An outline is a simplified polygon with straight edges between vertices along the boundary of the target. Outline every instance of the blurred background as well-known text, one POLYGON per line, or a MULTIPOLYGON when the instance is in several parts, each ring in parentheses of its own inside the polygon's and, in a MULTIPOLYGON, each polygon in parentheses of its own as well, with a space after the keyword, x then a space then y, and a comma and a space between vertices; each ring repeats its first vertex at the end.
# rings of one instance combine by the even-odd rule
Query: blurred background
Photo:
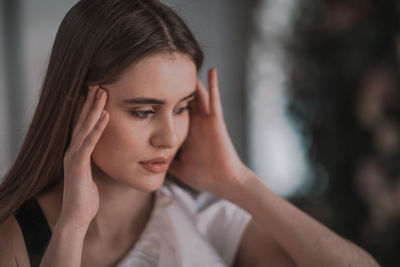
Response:
MULTIPOLYGON (((397 254, 400 243, 400 98, 399 94, 400 26, 400 1, 392 0, 252 0, 201 0, 161 0, 179 13, 193 31, 207 57, 200 76, 204 84, 209 67, 217 67, 225 119, 234 144, 240 156, 269 187, 336 232, 367 250, 385 267, 400 266, 400 260, 397 254)), ((36 105, 55 34, 64 14, 78 1, 74 0, 0 0, 0 177, 4 176, 16 156, 36 105)))

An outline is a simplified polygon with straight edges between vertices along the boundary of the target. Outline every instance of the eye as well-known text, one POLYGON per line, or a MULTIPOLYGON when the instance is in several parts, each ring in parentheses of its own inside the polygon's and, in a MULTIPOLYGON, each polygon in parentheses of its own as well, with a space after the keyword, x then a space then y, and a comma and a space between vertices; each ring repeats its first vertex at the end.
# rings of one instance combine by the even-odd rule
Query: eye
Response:
POLYGON ((190 106, 187 106, 179 108, 177 112, 174 112, 179 115, 181 114, 186 110, 191 110, 191 107, 190 106))
POLYGON ((151 110, 145 110, 141 111, 131 111, 130 113, 136 118, 142 120, 149 118, 150 114, 154 114, 155 112, 151 110))

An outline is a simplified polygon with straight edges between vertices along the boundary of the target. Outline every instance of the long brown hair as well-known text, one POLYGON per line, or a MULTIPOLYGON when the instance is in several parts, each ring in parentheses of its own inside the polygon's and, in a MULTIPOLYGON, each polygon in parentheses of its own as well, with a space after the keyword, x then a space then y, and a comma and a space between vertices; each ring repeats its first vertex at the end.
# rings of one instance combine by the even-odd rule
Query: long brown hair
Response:
POLYGON ((0 223, 16 211, 23 202, 60 184, 63 180, 63 157, 71 139, 72 122, 79 112, 87 92, 88 85, 108 83, 118 80, 118 75, 130 65, 149 55, 160 53, 170 53, 179 52, 190 56, 199 70, 203 61, 203 54, 196 40, 184 22, 173 10, 156 0, 81 0, 66 14, 58 30, 54 43, 46 75, 42 86, 40 99, 24 141, 16 159, 0 185, 0 223))

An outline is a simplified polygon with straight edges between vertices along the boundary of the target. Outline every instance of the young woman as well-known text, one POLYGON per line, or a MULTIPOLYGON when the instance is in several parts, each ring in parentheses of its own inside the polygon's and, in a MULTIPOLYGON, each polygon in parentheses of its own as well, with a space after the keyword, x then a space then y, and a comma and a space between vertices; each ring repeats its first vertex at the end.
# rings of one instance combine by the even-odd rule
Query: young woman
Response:
POLYGON ((0 266, 209 266, 378 266, 373 258, 360 248, 343 239, 269 190, 239 158, 232 144, 224 122, 215 68, 209 71, 208 92, 197 77, 203 59, 203 55, 194 37, 181 19, 169 8, 155 0, 81 0, 69 11, 58 30, 38 106, 18 157, 0 186, 0 266), (181 182, 166 178, 167 172, 181 182), (188 188, 193 188, 203 193, 196 194, 188 188))

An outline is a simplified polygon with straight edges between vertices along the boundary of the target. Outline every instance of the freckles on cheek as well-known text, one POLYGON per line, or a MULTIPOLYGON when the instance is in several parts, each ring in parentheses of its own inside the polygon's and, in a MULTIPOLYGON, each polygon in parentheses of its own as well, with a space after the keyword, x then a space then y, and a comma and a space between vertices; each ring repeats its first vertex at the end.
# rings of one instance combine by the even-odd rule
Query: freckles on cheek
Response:
POLYGON ((138 122, 133 119, 128 117, 121 114, 120 118, 116 118, 109 122, 109 126, 105 129, 104 138, 105 142, 107 143, 107 147, 113 151, 120 151, 131 150, 135 146, 138 150, 145 143, 148 138, 149 132, 148 127, 144 126, 143 123, 138 122))

